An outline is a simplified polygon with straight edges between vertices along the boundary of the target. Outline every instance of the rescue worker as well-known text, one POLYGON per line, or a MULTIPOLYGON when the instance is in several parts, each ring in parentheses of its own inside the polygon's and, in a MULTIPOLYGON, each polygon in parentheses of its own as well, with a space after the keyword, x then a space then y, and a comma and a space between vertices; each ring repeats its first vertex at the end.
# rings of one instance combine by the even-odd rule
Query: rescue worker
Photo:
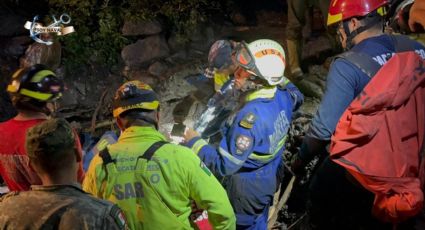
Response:
POLYGON ((234 73, 236 69, 236 65, 234 62, 234 51, 239 43, 231 40, 219 40, 214 42, 209 51, 208 58, 208 67, 203 74, 208 78, 214 78, 214 85, 215 91, 219 91, 222 87, 231 77, 234 73))
MULTIPOLYGON (((300 62, 302 54, 302 43, 303 39, 302 34, 303 28, 305 24, 305 17, 306 9, 310 3, 319 8, 322 13, 324 17, 324 22, 326 22, 326 16, 328 12, 330 0, 315 0, 311 1, 307 0, 287 0, 288 8, 288 22, 286 28, 287 40, 288 62, 291 75, 292 79, 296 79, 302 77, 304 73, 303 72, 300 65, 300 62)), ((335 43, 332 35, 328 34, 331 43, 335 43)), ((332 44, 332 49, 336 49, 335 44, 332 44)))
POLYGON ((203 74, 208 78, 212 78, 214 81, 214 85, 216 93, 207 101, 207 106, 200 117, 193 126, 194 129, 200 133, 203 138, 209 138, 210 142, 218 141, 221 139, 220 132, 220 128, 225 121, 239 103, 239 99, 240 91, 234 88, 234 73, 236 69, 235 58, 235 51, 240 44, 240 43, 230 40, 218 40, 211 46, 208 57, 208 67, 203 74))
POLYGON ((114 204, 93 197, 83 191, 77 181, 77 171, 81 157, 75 146, 78 140, 68 122, 63 119, 49 119, 36 125, 28 130, 26 141, 27 152, 30 164, 42 181, 42 185, 32 185, 30 191, 12 192, 0 198, 0 229, 90 229, 94 230, 101 229, 127 229, 126 221, 121 210, 114 204))
MULTIPOLYGON (((28 190, 31 185, 41 184, 41 180, 28 165, 28 159, 25 148, 25 136, 27 129, 48 119, 50 114, 54 111, 54 104, 57 99, 61 97, 64 89, 64 83, 56 76, 54 72, 43 65, 38 64, 27 68, 22 68, 16 71, 13 75, 10 84, 8 85, 7 90, 11 97, 13 105, 19 113, 13 118, 0 124, 0 163, 0 173, 10 191, 17 191, 28 190)), ((78 172, 78 181, 82 182, 84 175, 81 165, 78 172)), ((77 143, 80 146, 79 140, 77 143)))
POLYGON ((235 73, 235 86, 245 92, 245 103, 236 113, 230 116, 222 130, 222 138, 217 148, 203 140, 195 130, 188 129, 185 134, 186 145, 192 148, 217 177, 225 177, 223 184, 226 189, 236 214, 237 224, 237 229, 267 229, 268 210, 271 205, 280 180, 282 163, 282 154, 293 111, 302 103, 303 97, 296 87, 284 77, 285 61, 285 54, 283 49, 277 42, 266 39, 261 39, 248 44, 244 43, 236 53, 237 69, 235 73))
POLYGON ((130 229, 192 229, 189 219, 191 212, 191 200, 195 201, 198 207, 207 211, 209 221, 214 229, 235 229, 235 217, 228 198, 224 189, 208 169, 190 149, 165 142, 164 136, 158 132, 158 114, 159 102, 157 96, 150 86, 139 81, 129 81, 121 86, 116 92, 113 103, 113 115, 122 132, 117 143, 110 145, 93 158, 86 175, 83 185, 84 190, 98 197, 112 201, 122 208, 129 222, 130 229))
MULTIPOLYGON (((184 126, 183 124, 189 113, 191 107, 187 105, 192 105, 197 100, 201 100, 206 98, 210 98, 208 102, 209 106, 221 106, 215 104, 211 105, 212 97, 224 97, 223 95, 230 85, 236 67, 233 61, 234 50, 238 43, 231 40, 217 40, 210 48, 208 56, 208 68, 205 68, 204 75, 207 79, 200 80, 208 84, 197 85, 198 90, 183 99, 180 103, 176 105, 173 111, 174 123, 175 123, 174 127, 182 127, 179 132, 177 132, 173 135, 181 136, 184 130, 184 126), (214 82, 214 91, 211 92, 209 86, 209 78, 214 82)), ((222 111, 219 117, 226 117, 229 113, 222 111)))
MULTIPOLYGON (((373 76, 372 72, 378 72, 395 53, 397 40, 390 35, 383 33, 384 18, 387 0, 364 0, 360 1, 340 0, 333 0, 330 6, 328 18, 328 25, 337 25, 339 37, 342 46, 347 52, 335 59, 328 74, 326 91, 316 114, 304 139, 299 152, 293 159, 291 166, 293 171, 302 175, 305 166, 315 156, 320 155, 324 157, 310 183, 310 203, 309 210, 311 225, 318 229, 327 229, 331 227, 337 229, 379 229, 392 228, 391 224, 383 224, 371 215, 371 208, 374 201, 374 194, 363 188, 354 178, 350 176, 344 168, 330 159, 327 147, 341 116, 353 100, 361 96, 360 94, 373 76), (359 63, 366 59, 371 61, 378 68, 374 70, 370 68, 362 68, 359 63)), ((425 60, 424 47, 418 42, 405 38, 405 43, 425 60)))

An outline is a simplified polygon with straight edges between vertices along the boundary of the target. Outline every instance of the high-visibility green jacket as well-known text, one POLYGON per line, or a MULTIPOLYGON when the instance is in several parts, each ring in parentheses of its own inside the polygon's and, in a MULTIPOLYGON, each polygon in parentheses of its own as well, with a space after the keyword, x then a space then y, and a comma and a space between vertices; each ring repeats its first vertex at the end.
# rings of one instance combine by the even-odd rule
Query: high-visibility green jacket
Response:
POLYGON ((165 144, 157 150, 150 161, 140 158, 151 145, 158 141, 166 140, 158 131, 151 127, 132 126, 123 132, 117 143, 107 146, 113 162, 105 165, 101 157, 97 155, 93 158, 83 183, 83 189, 93 195, 116 203, 125 213, 131 229, 170 229, 174 230, 181 229, 192 229, 189 219, 191 212, 191 201, 195 201, 198 207, 208 211, 209 221, 214 229, 235 229, 235 216, 227 195, 222 186, 195 154, 189 149, 185 147, 171 144, 165 144))

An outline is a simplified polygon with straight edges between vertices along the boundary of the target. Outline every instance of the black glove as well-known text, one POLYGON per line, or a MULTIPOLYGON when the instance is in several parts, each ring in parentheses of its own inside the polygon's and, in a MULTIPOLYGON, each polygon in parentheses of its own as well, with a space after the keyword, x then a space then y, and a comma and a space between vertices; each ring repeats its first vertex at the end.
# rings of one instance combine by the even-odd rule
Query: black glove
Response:
POLYGON ((305 172, 306 172, 305 168, 306 164, 303 160, 299 158, 299 154, 297 153, 293 155, 291 159, 291 163, 290 167, 292 171, 295 175, 295 176, 300 177, 304 176, 305 172))

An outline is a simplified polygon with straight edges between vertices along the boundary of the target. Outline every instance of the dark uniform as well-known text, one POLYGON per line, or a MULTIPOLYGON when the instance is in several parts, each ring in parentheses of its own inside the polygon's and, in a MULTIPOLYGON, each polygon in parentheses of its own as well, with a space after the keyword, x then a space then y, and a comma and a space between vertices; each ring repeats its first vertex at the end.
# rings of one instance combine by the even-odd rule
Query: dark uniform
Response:
MULTIPOLYGON (((326 25, 328 11, 330 3, 330 0, 288 0, 288 22, 286 28, 287 41, 288 61, 292 77, 298 77, 303 74, 300 68, 300 64, 302 53, 302 42, 303 40, 302 35, 302 31, 305 24, 306 23, 305 18, 306 8, 310 6, 314 6, 319 8, 324 18, 324 25, 326 25)), ((326 34, 327 38, 328 37, 331 47, 334 52, 338 52, 338 46, 335 37, 337 32, 329 28, 326 34)))
POLYGON ((115 205, 109 202, 95 198, 82 191, 78 185, 56 185, 54 186, 31 186, 31 191, 23 192, 12 192, 0 198, 0 229, 97 229, 127 229, 126 220, 120 209, 115 205))

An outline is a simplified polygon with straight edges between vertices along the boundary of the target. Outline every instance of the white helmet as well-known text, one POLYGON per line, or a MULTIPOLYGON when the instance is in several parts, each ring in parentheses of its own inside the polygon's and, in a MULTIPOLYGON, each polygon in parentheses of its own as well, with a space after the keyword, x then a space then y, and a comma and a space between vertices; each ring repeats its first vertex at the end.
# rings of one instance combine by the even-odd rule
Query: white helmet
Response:
POLYGON ((265 39, 260 39, 248 44, 242 41, 242 45, 239 49, 236 54, 236 60, 239 66, 245 69, 252 74, 261 78, 267 81, 269 85, 273 86, 282 83, 285 79, 284 75, 285 67, 285 54, 283 49, 281 45, 273 40, 265 39))

